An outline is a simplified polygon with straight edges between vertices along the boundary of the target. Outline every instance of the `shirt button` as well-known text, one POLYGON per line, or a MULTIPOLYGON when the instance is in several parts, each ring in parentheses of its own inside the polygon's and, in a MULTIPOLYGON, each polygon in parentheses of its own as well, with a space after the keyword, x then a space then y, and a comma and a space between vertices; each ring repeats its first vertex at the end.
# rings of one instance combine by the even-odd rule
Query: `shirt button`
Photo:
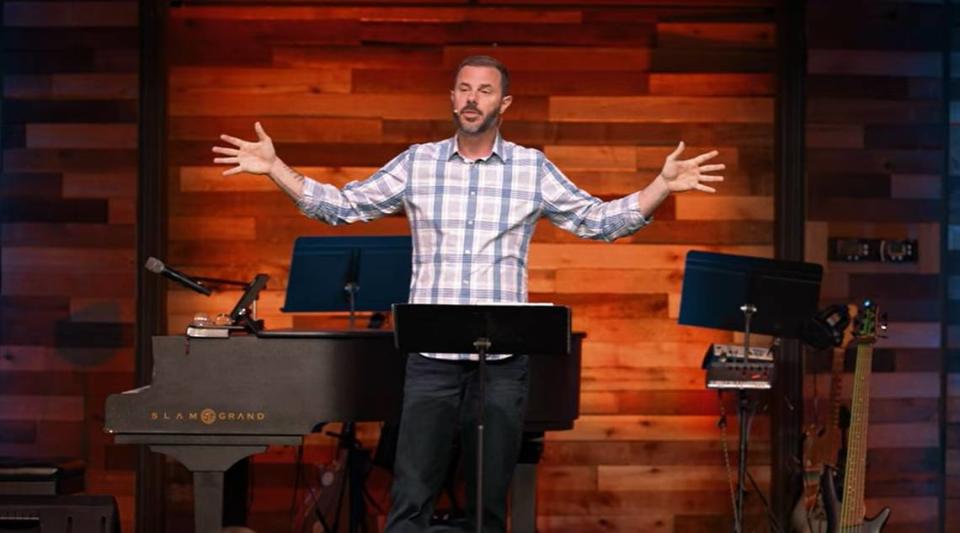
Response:
POLYGON ((472 196, 476 196, 476 191, 471 191, 470 194, 472 196))
POLYGON ((463 284, 465 285, 469 285, 469 280, 463 280, 463 284))
POLYGON ((466 250, 465 253, 466 255, 470 255, 471 252, 468 250, 466 250))
POLYGON ((474 221, 472 220, 468 220, 467 223, 469 225, 473 225, 474 221))

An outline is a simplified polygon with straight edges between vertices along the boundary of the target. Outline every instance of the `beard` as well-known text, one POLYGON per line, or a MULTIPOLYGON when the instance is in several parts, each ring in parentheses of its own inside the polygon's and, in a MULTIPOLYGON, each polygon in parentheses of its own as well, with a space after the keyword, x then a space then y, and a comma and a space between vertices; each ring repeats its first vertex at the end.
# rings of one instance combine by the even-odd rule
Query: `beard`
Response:
MULTIPOLYGON (((476 135, 484 133, 496 124, 500 116, 499 107, 495 107, 493 111, 483 117, 483 120, 478 123, 466 123, 461 115, 457 113, 452 113, 453 120, 459 132, 468 135, 476 135)), ((478 111, 474 106, 468 108, 478 111)))

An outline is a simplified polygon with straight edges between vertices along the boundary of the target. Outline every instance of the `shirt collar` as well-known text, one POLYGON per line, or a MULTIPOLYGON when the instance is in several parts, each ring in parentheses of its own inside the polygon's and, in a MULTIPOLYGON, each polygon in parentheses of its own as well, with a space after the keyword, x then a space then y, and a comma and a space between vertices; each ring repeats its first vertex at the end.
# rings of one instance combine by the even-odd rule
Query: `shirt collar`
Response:
MULTIPOLYGON (((477 159, 480 160, 485 160, 495 155, 502 161, 505 162, 509 160, 509 155, 506 149, 505 143, 502 137, 498 132, 493 145, 493 149, 491 155, 484 159, 477 159)), ((456 134, 450 139, 451 148, 448 160, 452 159, 455 155, 467 160, 459 154, 458 138, 456 134)))

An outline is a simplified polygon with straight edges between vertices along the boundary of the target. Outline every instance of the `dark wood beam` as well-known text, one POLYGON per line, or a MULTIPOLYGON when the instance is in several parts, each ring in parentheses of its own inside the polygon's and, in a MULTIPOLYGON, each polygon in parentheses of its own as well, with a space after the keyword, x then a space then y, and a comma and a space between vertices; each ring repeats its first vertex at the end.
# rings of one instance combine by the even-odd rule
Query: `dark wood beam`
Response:
MULTIPOLYGON (((166 213, 165 175, 166 71, 164 52, 164 34, 166 3, 149 0, 140 0, 139 7, 140 51, 139 74, 139 162, 137 204, 137 305, 135 378, 138 387, 151 382, 153 364, 151 344, 152 337, 165 331, 166 311, 162 282, 160 278, 141 267, 149 256, 163 257, 166 245, 165 225, 166 213)), ((142 533, 165 532, 164 458, 141 445, 138 455, 136 493, 136 531, 142 533)))
MULTIPOLYGON (((804 171, 805 151, 805 84, 806 62, 805 15, 806 1, 780 0, 777 10, 777 70, 778 80, 775 123, 775 254, 778 259, 804 260, 804 234, 806 197, 804 171)), ((803 407, 802 386, 803 382, 802 351, 798 341, 786 341, 779 352, 776 378, 770 401, 772 457, 771 505, 774 516, 785 531, 790 529, 789 519, 793 504, 802 487, 801 434, 803 407)))

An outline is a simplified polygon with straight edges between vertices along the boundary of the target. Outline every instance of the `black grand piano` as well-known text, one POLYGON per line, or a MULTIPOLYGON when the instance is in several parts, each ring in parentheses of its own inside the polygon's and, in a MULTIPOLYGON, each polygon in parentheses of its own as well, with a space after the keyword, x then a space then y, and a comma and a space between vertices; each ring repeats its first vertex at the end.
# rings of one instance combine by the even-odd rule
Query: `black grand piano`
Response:
MULTIPOLYGON (((193 473, 196 532, 202 533, 220 532, 224 471, 243 458, 265 451, 268 445, 299 445, 319 422, 396 420, 402 401, 405 356, 394 348, 393 331, 363 330, 321 332, 267 332, 249 328, 245 331, 229 331, 225 337, 158 336, 153 339, 154 368, 151 385, 107 397, 105 431, 115 436, 115 442, 148 445, 153 451, 173 457, 193 473)), ((570 429, 579 411, 580 346, 583 335, 575 333, 570 357, 530 357, 530 389, 525 430, 532 433, 570 429)), ((514 531, 535 531, 535 468, 540 455, 521 454, 513 488, 512 522, 514 531)))

